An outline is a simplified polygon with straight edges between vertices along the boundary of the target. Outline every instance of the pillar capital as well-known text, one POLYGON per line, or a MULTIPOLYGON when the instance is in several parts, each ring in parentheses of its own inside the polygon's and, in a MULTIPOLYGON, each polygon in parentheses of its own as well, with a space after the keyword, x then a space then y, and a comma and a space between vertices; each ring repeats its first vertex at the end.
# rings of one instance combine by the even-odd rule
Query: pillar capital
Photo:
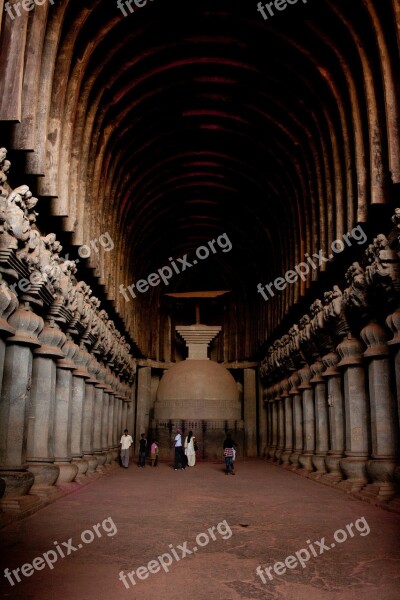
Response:
POLYGON ((74 375, 82 378, 89 379, 90 377, 89 373, 87 370, 87 366, 92 357, 90 355, 82 345, 79 350, 75 357, 76 368, 74 371, 74 375))
POLYGON ((381 358, 388 356, 389 350, 387 343, 388 336, 386 330, 381 326, 378 323, 372 322, 362 329, 360 336, 367 347, 367 349, 364 353, 365 358, 381 358))
POLYGON ((298 375, 299 375, 301 381, 301 385, 299 387, 300 390, 312 389, 312 386, 310 385, 310 381, 312 374, 309 366, 305 365, 303 368, 298 371, 298 375))
POLYGON ((321 359, 317 359, 310 367, 310 369, 312 374, 312 378, 310 379, 310 383, 315 384, 324 382, 323 376, 322 375, 325 367, 321 359))
POLYGON ((288 379, 285 379, 280 382, 280 387, 281 393, 280 397, 283 399, 289 397, 289 392, 290 384, 288 379))
POLYGON ((331 352, 326 355, 322 357, 322 361, 326 368, 322 375, 324 377, 340 377, 341 373, 339 369, 337 369, 340 359, 339 355, 335 352, 331 352))
POLYGON ((38 355, 55 359, 65 357, 62 347, 64 346, 66 339, 65 335, 57 325, 46 323, 42 331, 39 336, 39 340, 42 345, 34 350, 34 355, 38 355))
POLYGON ((44 324, 43 319, 34 313, 30 308, 28 304, 19 308, 10 316, 9 323, 15 330, 15 335, 9 338, 9 342, 22 344, 28 346, 40 346, 41 344, 38 337, 43 328, 44 324))
POLYGON ((75 361, 76 356, 79 351, 79 347, 67 336, 67 338, 62 347, 63 352, 65 356, 57 361, 57 367, 64 369, 73 370, 76 368, 75 361))
POLYGON ((387 342, 389 346, 400 345, 400 307, 395 312, 387 317, 386 321, 387 325, 393 333, 393 338, 387 342))
POLYGON ((345 367, 353 365, 361 365, 363 361, 363 350, 361 342, 356 338, 349 334, 347 338, 337 347, 337 351, 342 359, 338 364, 339 367, 345 367))
POLYGON ((293 373, 289 378, 290 389, 289 394, 292 395, 296 395, 300 393, 300 391, 298 387, 301 382, 299 375, 297 373, 293 373))
POLYGON ((18 301, 17 297, 8 286, 6 282, 1 279, 1 273, 0 276, 0 332, 4 337, 11 335, 15 333, 15 329, 9 325, 8 319, 11 315, 16 309, 18 305, 18 301))

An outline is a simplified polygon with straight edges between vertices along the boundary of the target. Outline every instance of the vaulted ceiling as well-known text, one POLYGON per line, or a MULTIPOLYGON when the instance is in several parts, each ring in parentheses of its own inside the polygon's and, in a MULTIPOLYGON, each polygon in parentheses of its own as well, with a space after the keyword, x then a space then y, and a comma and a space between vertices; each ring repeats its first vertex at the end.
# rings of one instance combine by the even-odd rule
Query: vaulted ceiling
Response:
POLYGON ((327 264, 266 302, 257 291, 257 282, 268 283, 300 263, 305 253, 328 252, 331 243, 361 222, 373 229, 370 216, 392 202, 400 181, 399 28, 400 9, 397 0, 301 0, 265 20, 254 2, 231 0, 153 0, 130 13, 125 4, 126 17, 111 0, 55 0, 13 19, 3 13, 1 44, 0 97, 0 119, 6 125, 0 145, 8 145, 21 171, 39 197, 42 227, 63 231, 75 248, 108 232, 116 245, 112 251, 93 252, 86 264, 143 354, 152 358, 166 358, 159 334, 163 327, 160 308, 164 292, 220 289, 232 290, 223 315, 226 335, 222 356, 225 360, 248 359, 294 310, 335 270, 335 264, 327 264), (121 284, 128 286, 185 254, 192 258, 197 248, 225 233, 232 244, 231 252, 218 251, 194 266, 129 301, 118 291, 121 284))

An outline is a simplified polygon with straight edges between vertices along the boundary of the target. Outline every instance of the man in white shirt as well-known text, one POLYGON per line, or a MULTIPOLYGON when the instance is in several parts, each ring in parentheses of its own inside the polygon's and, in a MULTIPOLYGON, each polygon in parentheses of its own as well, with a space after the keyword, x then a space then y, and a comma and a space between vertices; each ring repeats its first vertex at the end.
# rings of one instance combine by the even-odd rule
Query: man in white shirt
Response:
POLYGON ((121 451, 120 452, 122 465, 124 468, 128 468, 129 462, 129 449, 133 442, 132 436, 128 435, 128 431, 129 430, 125 429, 124 434, 121 438, 120 443, 121 447, 121 451))
POLYGON ((174 468, 176 471, 180 467, 184 470, 186 466, 185 463, 185 458, 183 450, 182 441, 182 430, 178 428, 176 434, 174 444, 175 442, 175 457, 174 468))

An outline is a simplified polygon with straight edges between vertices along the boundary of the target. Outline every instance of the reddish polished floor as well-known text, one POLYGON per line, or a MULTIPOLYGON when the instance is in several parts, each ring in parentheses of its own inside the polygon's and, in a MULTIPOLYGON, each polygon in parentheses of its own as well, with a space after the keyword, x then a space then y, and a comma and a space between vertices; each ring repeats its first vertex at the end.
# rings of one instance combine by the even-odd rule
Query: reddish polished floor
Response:
POLYGON ((121 600, 125 599, 160 600, 266 599, 277 600, 397 600, 400 596, 400 517, 261 461, 238 463, 236 477, 224 475, 221 464, 199 464, 194 468, 176 472, 164 463, 156 469, 140 469, 131 463, 129 469, 119 469, 51 505, 29 518, 1 530, 2 598, 36 600, 121 600), (17 571, 20 583, 11 575, 14 586, 3 576, 5 568, 16 570, 26 564, 31 565, 35 558, 37 570, 25 566, 26 577, 17 571), (271 579, 262 571, 265 583, 255 573, 259 565, 270 568, 271 579), (160 568, 157 557, 169 552, 163 559, 168 573, 160 568), (49 550, 48 562, 54 561, 52 570, 42 558, 49 550), (123 570, 129 590, 118 577, 123 570), (304 570, 299 564, 298 558, 305 559, 304 570), (131 571, 134 583, 127 576, 131 571))

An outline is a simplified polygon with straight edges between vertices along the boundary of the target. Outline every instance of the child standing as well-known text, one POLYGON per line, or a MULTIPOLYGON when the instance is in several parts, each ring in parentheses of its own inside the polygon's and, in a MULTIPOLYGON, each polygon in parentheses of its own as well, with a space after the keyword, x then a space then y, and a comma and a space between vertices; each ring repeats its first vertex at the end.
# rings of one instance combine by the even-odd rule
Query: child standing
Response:
POLYGON ((145 467, 146 457, 147 444, 147 440, 144 433, 143 434, 142 432, 141 437, 139 444, 139 464, 138 466, 143 468, 145 467))
POLYGON ((152 467, 154 467, 158 466, 158 452, 159 454, 158 444, 157 440, 153 440, 153 442, 151 446, 151 459, 152 467))

